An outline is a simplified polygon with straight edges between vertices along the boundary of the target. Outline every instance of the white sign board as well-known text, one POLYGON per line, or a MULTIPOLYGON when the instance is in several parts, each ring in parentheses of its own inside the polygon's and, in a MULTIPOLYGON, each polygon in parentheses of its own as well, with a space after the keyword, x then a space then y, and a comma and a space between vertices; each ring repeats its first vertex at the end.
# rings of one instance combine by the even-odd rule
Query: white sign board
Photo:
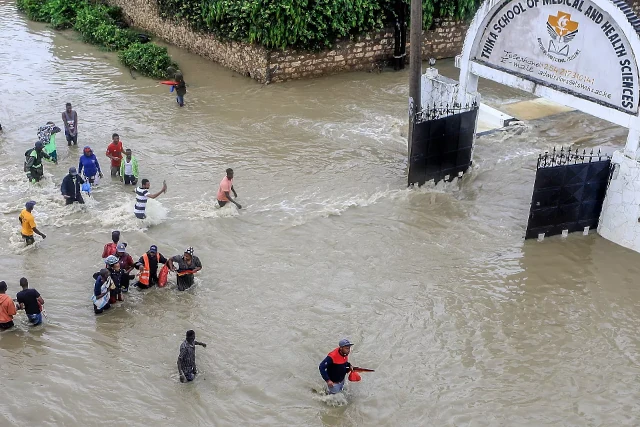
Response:
POLYGON ((502 70, 531 81, 609 106, 630 114, 638 114, 638 71, 634 54, 624 34, 610 16, 589 0, 506 0, 487 17, 483 26, 477 33, 482 35, 476 38, 471 52, 470 59, 496 69, 502 70))

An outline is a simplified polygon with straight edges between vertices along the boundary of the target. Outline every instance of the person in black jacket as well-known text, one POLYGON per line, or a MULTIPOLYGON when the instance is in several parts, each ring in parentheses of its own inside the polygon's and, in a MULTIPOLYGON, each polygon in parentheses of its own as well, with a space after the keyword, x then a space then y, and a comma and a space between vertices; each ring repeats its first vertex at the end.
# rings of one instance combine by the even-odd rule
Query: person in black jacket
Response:
POLYGON ((84 180, 79 176, 75 167, 69 167, 69 173, 63 180, 61 186, 61 192, 66 201, 67 206, 76 202, 81 204, 85 204, 81 192, 81 185, 84 184, 84 180))
POLYGON ((343 390, 346 375, 352 370, 352 367, 348 360, 350 349, 353 344, 347 339, 341 339, 339 343, 338 347, 331 351, 324 360, 320 363, 319 368, 320 374, 327 384, 329 394, 335 394, 343 390))

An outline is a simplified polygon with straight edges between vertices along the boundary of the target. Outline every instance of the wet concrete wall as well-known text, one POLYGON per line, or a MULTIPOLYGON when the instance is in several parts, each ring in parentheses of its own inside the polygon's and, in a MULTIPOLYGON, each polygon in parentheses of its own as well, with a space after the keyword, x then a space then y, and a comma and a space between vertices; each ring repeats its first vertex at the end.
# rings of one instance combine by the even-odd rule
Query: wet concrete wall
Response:
MULTIPOLYGON (((308 52, 289 49, 270 51, 262 47, 241 42, 223 41, 212 35, 194 32, 186 25, 164 20, 159 15, 156 0, 105 0, 108 4, 119 6, 132 24, 159 37, 172 44, 212 60, 244 75, 253 78, 262 83, 266 83, 313 77, 340 72, 358 70, 373 71, 381 68, 393 56, 394 39, 392 30, 380 31, 352 40, 339 41, 332 50, 317 52, 308 52)), ((452 57, 460 53, 467 28, 466 22, 445 21, 436 21, 433 30, 425 32, 422 51, 423 59, 452 57)))

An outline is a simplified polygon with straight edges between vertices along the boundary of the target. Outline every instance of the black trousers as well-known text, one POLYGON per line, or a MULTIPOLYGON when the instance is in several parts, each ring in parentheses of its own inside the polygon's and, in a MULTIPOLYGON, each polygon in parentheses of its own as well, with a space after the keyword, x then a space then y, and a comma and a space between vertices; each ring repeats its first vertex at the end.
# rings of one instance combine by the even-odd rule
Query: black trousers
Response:
POLYGON ((85 203, 82 196, 80 195, 79 195, 75 198, 67 198, 66 201, 66 205, 70 205, 76 202, 80 204, 84 204, 85 203))

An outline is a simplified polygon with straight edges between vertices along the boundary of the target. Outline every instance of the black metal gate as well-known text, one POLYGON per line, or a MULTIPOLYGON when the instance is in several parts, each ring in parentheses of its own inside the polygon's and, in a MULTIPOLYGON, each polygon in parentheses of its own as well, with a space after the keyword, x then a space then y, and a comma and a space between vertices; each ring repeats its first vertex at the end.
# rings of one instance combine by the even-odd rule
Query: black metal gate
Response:
POLYGON ((474 104, 461 107, 430 107, 421 111, 416 118, 413 130, 409 162, 408 183, 421 185, 430 180, 437 182, 447 178, 451 181, 470 167, 476 121, 478 112, 478 104, 474 104))
POLYGON ((599 152, 589 154, 584 149, 582 153, 563 150, 558 151, 554 148, 553 152, 539 155, 530 212, 525 239, 536 238, 541 234, 548 236, 561 234, 565 229, 569 232, 583 231, 585 227, 596 228, 598 224, 601 211, 612 170, 610 157, 599 152))

